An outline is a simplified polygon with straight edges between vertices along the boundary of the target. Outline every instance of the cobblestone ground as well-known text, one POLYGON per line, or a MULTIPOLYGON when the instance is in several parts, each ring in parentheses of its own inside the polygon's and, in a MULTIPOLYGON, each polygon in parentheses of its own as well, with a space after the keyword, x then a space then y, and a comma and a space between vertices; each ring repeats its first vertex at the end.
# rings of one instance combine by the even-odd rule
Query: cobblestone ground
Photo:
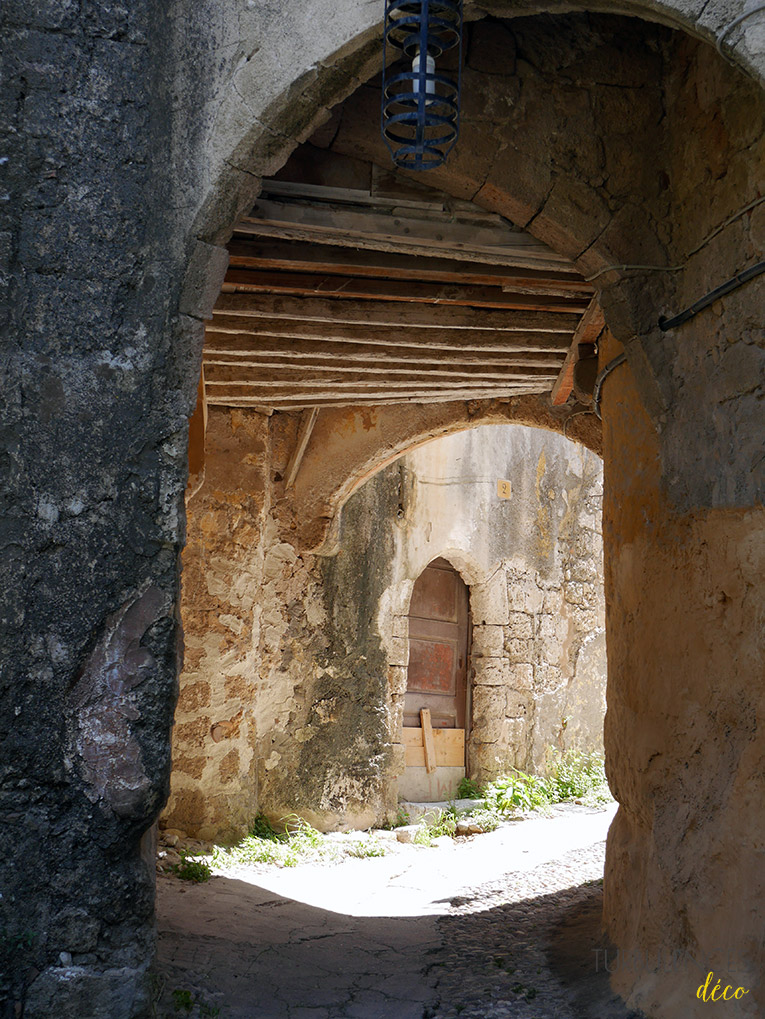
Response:
MULTIPOLYGON (((268 875, 221 875, 198 887, 163 876, 159 881, 160 925, 157 1017, 178 1016, 178 1004, 190 1004, 190 1017, 219 1015, 221 1019, 569 1019, 639 1019, 611 993, 603 966, 596 967, 596 952, 604 949, 599 923, 605 843, 600 841, 572 850, 535 867, 517 869, 472 888, 463 879, 449 899, 434 897, 432 915, 352 915, 350 910, 306 904, 274 887, 267 889, 268 875)), ((356 879, 369 882, 369 895, 392 895, 396 885, 413 879, 407 860, 426 861, 426 869, 436 871, 438 850, 406 848, 411 855, 384 861, 354 860, 356 879), (375 878, 375 865, 389 868, 385 879, 375 878)), ((305 880, 315 889, 314 902, 322 899, 322 883, 354 879, 350 871, 306 870, 305 880)), ((472 856, 468 839, 456 850, 468 869, 486 836, 477 836, 472 856)))
POLYGON ((604 963, 606 945, 599 924, 602 901, 602 878, 605 843, 601 843, 524 873, 508 874, 503 880, 482 886, 453 900, 451 913, 438 921, 443 944, 431 954, 430 969, 441 972, 436 986, 438 1001, 423 1013, 424 1019, 627 1019, 640 1019, 640 1012, 631 1011, 611 992, 604 963))

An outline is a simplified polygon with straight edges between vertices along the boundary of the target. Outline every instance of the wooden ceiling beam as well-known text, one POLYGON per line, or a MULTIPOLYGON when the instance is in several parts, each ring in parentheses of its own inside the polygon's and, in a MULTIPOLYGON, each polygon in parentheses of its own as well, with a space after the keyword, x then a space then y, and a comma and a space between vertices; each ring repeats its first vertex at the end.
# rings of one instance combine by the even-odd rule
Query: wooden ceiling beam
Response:
POLYGON ((437 366, 431 372, 413 368, 393 369, 387 367, 379 368, 371 372, 368 368, 340 367, 323 368, 313 367, 286 367, 268 368, 246 365, 219 365, 205 360, 206 385, 217 385, 232 382, 246 384, 300 385, 304 384, 315 385, 334 382, 344 385, 350 385, 367 380, 372 384, 378 385, 389 384, 393 385, 406 384, 413 380, 429 385, 453 384, 460 385, 464 384, 499 385, 509 381, 535 379, 549 379, 552 384, 557 374, 554 368, 540 368, 524 367, 510 368, 502 372, 486 372, 482 370, 448 372, 437 366))
POLYGON ((484 224, 454 221, 451 212, 425 211, 397 208, 394 214, 359 207, 351 208, 341 205, 259 199, 249 216, 239 221, 235 229, 238 234, 322 243, 378 250, 406 251, 417 254, 436 254, 473 261, 489 260, 508 265, 543 266, 577 272, 572 262, 526 232, 519 230, 500 218, 484 224))
POLYGON ((204 353, 204 364, 208 366, 221 366, 292 370, 299 369, 382 372, 422 372, 437 371, 451 374, 478 373, 485 375, 495 372, 500 374, 526 367, 544 369, 554 375, 558 373, 561 363, 561 356, 553 357, 547 355, 516 355, 499 358, 476 355, 470 358, 458 357, 393 358, 389 357, 347 356, 341 352, 334 356, 316 355, 293 356, 289 353, 269 355, 264 356, 257 352, 237 356, 223 351, 207 348, 204 353))
POLYGON ((566 272, 516 268, 477 262, 463 262, 453 259, 417 256, 399 253, 376 252, 325 245, 312 245, 281 242, 261 243, 255 240, 235 237, 228 246, 231 268, 260 269, 395 279, 404 280, 507 287, 512 287, 517 293, 541 293, 557 296, 590 296, 594 288, 583 279, 566 272))
POLYGON ((220 294, 213 311, 214 325, 223 316, 235 316, 251 319, 271 319, 275 328, 295 321, 330 324, 334 327, 345 325, 360 325, 366 328, 381 326, 398 331, 413 326, 426 330, 489 330, 497 332, 531 331, 535 332, 568 333, 567 347, 582 314, 572 311, 566 315, 544 311, 500 311, 489 308, 429 305, 425 306, 404 302, 386 302, 318 297, 308 297, 298 301, 293 297, 278 295, 233 294, 225 292, 220 294))
POLYGON ((461 385, 452 381, 441 384, 409 380, 394 384, 386 381, 385 385, 361 382, 343 383, 333 381, 313 386, 309 382, 298 386, 288 383, 233 382, 216 384, 208 380, 206 384, 206 392, 209 399, 224 393, 229 396, 248 397, 268 402, 273 399, 290 400, 302 399, 310 402, 313 397, 374 398, 416 396, 426 398, 431 395, 442 395, 453 393, 464 398, 472 398, 476 392, 498 395, 529 391, 550 391, 551 379, 492 384, 481 382, 477 384, 467 383, 461 385))
POLYGON ((573 390, 574 372, 574 367, 579 355, 577 350, 581 344, 595 344, 605 324, 602 310, 596 298, 593 298, 583 315, 576 329, 564 362, 552 390, 551 399, 553 406, 559 406, 565 404, 573 390))
POLYGON ((542 294, 513 293, 505 287, 485 286, 465 286, 404 280, 372 279, 324 274, 238 270, 228 269, 223 286, 225 292, 248 293, 281 294, 296 297, 310 297, 329 295, 339 300, 356 299, 401 303, 408 302, 414 303, 530 311, 543 311, 548 313, 581 314, 586 310, 588 299, 579 297, 555 297, 542 294))
POLYGON ((360 395, 328 396, 302 395, 289 398, 275 398, 271 395, 245 397, 222 393, 208 396, 208 404, 216 406, 245 407, 274 410, 300 410, 312 407, 336 407, 381 406, 397 404, 461 403, 482 400, 489 401, 507 399, 521 395, 532 395, 549 392, 549 388, 529 386, 501 393, 495 391, 485 392, 455 392, 394 395, 387 393, 360 395))
POLYGON ((408 330, 404 329, 392 332, 371 328, 365 332, 355 327, 346 336, 342 326, 323 335, 302 325, 273 332, 243 328, 240 320, 220 328, 208 329, 206 343, 208 347, 229 352, 258 353, 271 349, 281 352, 312 352, 321 353, 334 351, 365 352, 371 355, 386 352, 392 354, 422 352, 427 358, 464 354, 510 355, 523 353, 548 354, 565 356, 570 342, 570 334, 501 333, 476 331, 435 333, 431 331, 408 330))

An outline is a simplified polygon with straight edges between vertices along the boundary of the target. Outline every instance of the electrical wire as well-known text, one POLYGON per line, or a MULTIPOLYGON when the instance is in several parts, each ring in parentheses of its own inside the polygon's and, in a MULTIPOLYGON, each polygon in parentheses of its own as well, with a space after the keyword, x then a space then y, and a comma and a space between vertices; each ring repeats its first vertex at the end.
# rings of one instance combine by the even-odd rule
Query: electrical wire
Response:
POLYGON ((610 271, 623 271, 634 270, 664 272, 675 272, 683 270, 687 266, 688 261, 728 226, 754 208, 765 202, 765 196, 760 196, 732 215, 710 233, 694 248, 687 255, 684 263, 674 266, 665 266, 630 264, 616 265, 607 266, 591 276, 585 278, 587 282, 592 282, 600 276, 610 271))
POLYGON ((723 52, 722 45, 726 37, 740 24, 755 14, 765 11, 765 3, 761 3, 743 13, 727 25, 719 34, 716 38, 716 47, 719 54, 730 63, 736 63, 723 52))
POLYGON ((605 366, 597 376, 593 392, 593 409, 598 418, 602 420, 600 409, 600 402, 602 387, 606 378, 618 367, 627 361, 626 353, 622 352, 605 366))

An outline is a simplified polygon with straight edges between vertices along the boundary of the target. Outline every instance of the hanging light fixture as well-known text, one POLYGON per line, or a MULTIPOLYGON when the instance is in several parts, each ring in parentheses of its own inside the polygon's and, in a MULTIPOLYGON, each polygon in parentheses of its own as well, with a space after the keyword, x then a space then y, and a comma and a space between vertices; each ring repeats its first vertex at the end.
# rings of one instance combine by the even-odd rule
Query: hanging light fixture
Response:
POLYGON ((397 166, 411 170, 425 170, 441 165, 456 142, 459 131, 459 103, 461 79, 462 39, 462 0, 385 0, 382 100, 382 134, 397 166), (458 47, 456 72, 445 73, 436 67, 441 54, 458 47))

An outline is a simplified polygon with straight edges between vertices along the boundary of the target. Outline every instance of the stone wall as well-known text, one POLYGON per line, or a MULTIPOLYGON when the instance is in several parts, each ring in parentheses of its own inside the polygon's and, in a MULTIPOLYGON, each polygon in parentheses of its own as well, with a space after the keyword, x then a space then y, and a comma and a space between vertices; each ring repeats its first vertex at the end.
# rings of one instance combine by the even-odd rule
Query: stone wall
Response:
POLYGON ((345 505, 337 555, 322 558, 299 552, 290 541, 290 498, 275 498, 295 430, 295 417, 211 409, 204 483, 188 500, 188 544, 184 555, 183 615, 187 652, 175 725, 172 792, 163 822, 203 837, 224 837, 243 832, 259 809, 276 819, 294 810, 321 827, 369 826, 395 809, 396 779, 402 772, 401 725, 408 656, 407 615, 413 581, 434 557, 447 556, 470 584, 473 621, 473 724, 469 747, 470 774, 483 781, 513 765, 532 770, 543 769, 546 746, 600 748, 604 705, 605 662, 600 525, 600 461, 594 454, 553 434, 517 426, 485 426, 430 442, 370 479, 345 505), (498 499, 497 479, 510 481, 511 499, 498 499))
POLYGON ((469 586, 472 624, 471 681, 472 718, 468 746, 468 774, 482 782, 514 766, 534 772, 544 770, 547 747, 600 749, 606 675, 600 522, 601 468, 599 457, 561 437, 535 429, 512 425, 481 427, 427 443, 368 483, 345 507, 341 554, 363 556, 364 550, 347 521, 365 491, 397 484, 401 493, 394 531, 395 543, 391 585, 383 592, 378 620, 399 683, 392 701, 400 713, 408 659, 407 616, 413 583, 428 563, 439 556, 449 559, 469 586), (510 482, 510 498, 498 498, 499 480, 510 482))

